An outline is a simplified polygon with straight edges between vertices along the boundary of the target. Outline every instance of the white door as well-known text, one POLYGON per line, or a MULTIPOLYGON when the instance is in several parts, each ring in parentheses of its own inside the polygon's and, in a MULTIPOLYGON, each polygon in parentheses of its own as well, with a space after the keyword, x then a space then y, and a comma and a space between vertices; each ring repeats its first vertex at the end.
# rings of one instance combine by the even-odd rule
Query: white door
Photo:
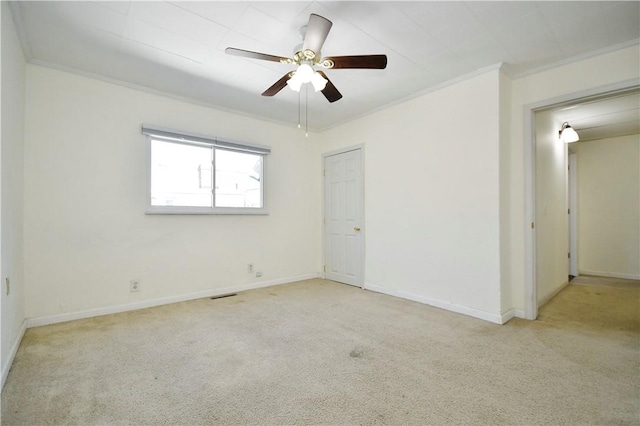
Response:
POLYGON ((364 283, 363 276, 363 247, 363 204, 362 153, 360 148, 350 151, 328 156, 324 160, 324 209, 325 278, 327 279, 362 287, 364 283))

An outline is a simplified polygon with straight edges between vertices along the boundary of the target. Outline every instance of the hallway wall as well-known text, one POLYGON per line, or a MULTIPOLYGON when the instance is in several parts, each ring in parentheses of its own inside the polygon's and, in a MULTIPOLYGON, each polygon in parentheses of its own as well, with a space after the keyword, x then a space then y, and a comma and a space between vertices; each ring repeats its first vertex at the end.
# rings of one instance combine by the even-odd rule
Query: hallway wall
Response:
POLYGON ((1 189, 0 256, 1 340, 0 363, 2 370, 2 385, 5 380, 25 329, 25 307, 23 241, 23 163, 25 91, 25 62, 8 4, 4 0, 1 4, 1 95, 2 102, 0 123, 1 131, 0 142, 1 160, 0 171, 1 189), (7 280, 11 288, 7 290, 7 280))
POLYGON ((577 155, 578 163, 578 261, 579 274, 635 279, 640 279, 640 134, 574 144, 577 155))

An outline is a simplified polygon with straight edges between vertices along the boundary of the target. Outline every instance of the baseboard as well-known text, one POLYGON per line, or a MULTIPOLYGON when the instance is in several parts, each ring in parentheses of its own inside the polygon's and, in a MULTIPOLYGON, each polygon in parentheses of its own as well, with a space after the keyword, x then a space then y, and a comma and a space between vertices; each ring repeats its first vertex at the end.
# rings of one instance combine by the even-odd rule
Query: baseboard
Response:
POLYGON ((506 323, 507 322, 513 318, 518 318, 525 319, 525 315, 524 311, 518 310, 512 308, 508 310, 501 315, 502 324, 506 323))
POLYGON ((209 297, 278 285, 310 279, 318 278, 320 276, 319 272, 291 277, 278 279, 214 289, 174 296, 142 301, 87 310, 75 312, 26 319, 26 327, 29 328, 94 317, 125 312, 202 298, 209 297))
POLYGON ((526 319, 525 314, 526 313, 522 310, 518 310, 514 309, 514 317, 524 319, 526 319))
POLYGON ((3 388, 16 355, 23 337, 26 331, 27 327, 27 320, 24 320, 19 331, 18 335, 12 344, 11 349, 7 358, 4 362, 2 366, 1 380, 0 389, 3 388))
POLYGON ((509 309, 501 315, 501 324, 503 324, 507 322, 513 318, 514 316, 515 318, 515 310, 513 309, 509 309))
POLYGON ((595 271, 583 270, 579 270, 579 275, 588 275, 604 277, 617 278, 635 280, 640 280, 640 275, 628 274, 624 274, 612 272, 595 271))
POLYGON ((398 290, 392 290, 377 285, 365 283, 363 287, 364 289, 421 303, 453 312, 469 316, 498 324, 502 324, 507 321, 503 320, 504 315, 495 314, 444 301, 430 298, 398 290))
POLYGON ((538 308, 542 307, 545 304, 549 301, 564 289, 569 283, 569 281, 566 281, 558 288, 546 295, 538 301, 538 308))

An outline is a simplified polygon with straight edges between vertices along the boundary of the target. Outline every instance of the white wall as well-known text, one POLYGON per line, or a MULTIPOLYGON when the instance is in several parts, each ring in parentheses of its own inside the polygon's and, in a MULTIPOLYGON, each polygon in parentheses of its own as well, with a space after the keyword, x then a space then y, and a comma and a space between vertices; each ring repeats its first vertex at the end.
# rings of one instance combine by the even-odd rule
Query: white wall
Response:
POLYGON ((357 144, 365 144, 365 287, 432 304, 497 322, 501 319, 499 231, 499 99, 500 71, 495 69, 464 81, 408 101, 330 130, 321 135, 325 152, 357 144))
POLYGON ((511 135, 511 90, 512 80, 502 71, 500 77, 499 95, 500 103, 500 153, 499 157, 500 169, 500 247, 501 311, 507 318, 514 314, 512 302, 512 284, 509 280, 511 276, 511 265, 510 258, 512 254, 510 232, 512 226, 513 216, 511 212, 511 203, 510 199, 512 188, 511 176, 512 172, 510 158, 512 146, 511 135))
POLYGON ((525 113, 531 105, 597 88, 640 78, 640 47, 635 45, 612 52, 589 58, 513 80, 511 102, 511 115, 510 192, 509 196, 512 221, 509 234, 511 255, 509 259, 511 276, 506 281, 512 284, 512 304, 517 311, 524 311, 526 298, 525 290, 528 274, 526 270, 526 234, 534 231, 530 229, 530 214, 525 208, 525 135, 525 113))
POLYGON ((312 134, 308 139, 298 130, 200 106, 34 65, 28 65, 25 158, 25 276, 27 284, 27 318, 36 318, 123 305, 238 286, 277 282, 318 274, 320 270, 320 226, 321 210, 319 149, 312 134), (146 189, 145 139, 140 129, 142 123, 271 146, 273 152, 268 158, 267 186, 270 216, 231 216, 145 215, 146 189), (141 280, 141 292, 129 293, 129 282, 132 278, 141 280), (259 279, 246 271, 249 261, 265 275, 259 279))
POLYGON ((526 232, 523 111, 532 103, 639 77, 637 45, 625 49, 511 81, 496 69, 305 139, 301 131, 36 66, 27 66, 27 115, 25 165, 25 278, 27 289, 27 317, 46 317, 110 306, 120 306, 235 286, 259 284, 246 270, 246 263, 253 262, 267 284, 319 272, 321 263, 321 228, 320 153, 361 143, 365 145, 366 286, 494 321, 510 309, 523 310, 525 302, 525 238, 526 232), (142 122, 273 146, 269 170, 271 216, 145 216, 144 139, 138 130, 142 122), (129 279, 141 279, 142 292, 128 293, 129 279))
POLYGON ((0 177, 1 182, 0 261, 1 337, 0 364, 2 368, 2 386, 5 380, 22 335, 25 317, 24 306, 23 245, 23 157, 25 90, 25 63, 8 4, 4 0, 1 4, 1 100, 0 177), (5 278, 10 278, 10 295, 6 293, 5 278))
POLYGON ((567 284, 569 271, 568 262, 568 240, 569 230, 568 226, 567 169, 568 160, 567 153, 567 145, 558 140, 558 130, 563 124, 553 117, 553 111, 548 110, 536 113, 535 118, 535 162, 536 169, 535 190, 536 269, 537 299, 540 306, 547 301, 567 284))
POLYGON ((578 266, 580 274, 586 274, 636 279, 640 279, 640 135, 634 135, 600 140, 575 143, 575 147, 578 163, 578 266))

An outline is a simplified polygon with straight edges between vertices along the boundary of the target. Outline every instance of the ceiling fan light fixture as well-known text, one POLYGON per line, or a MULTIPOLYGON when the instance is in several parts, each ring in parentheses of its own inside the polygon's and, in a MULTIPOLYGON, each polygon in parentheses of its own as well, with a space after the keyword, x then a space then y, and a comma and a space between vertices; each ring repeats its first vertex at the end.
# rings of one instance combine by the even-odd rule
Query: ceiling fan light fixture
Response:
POLYGON ((575 130, 567 123, 569 122, 564 122, 559 132, 559 136, 560 140, 566 143, 570 143, 575 142, 579 140, 579 136, 575 130))
POLYGON ((296 92, 300 92, 301 87, 303 83, 299 77, 298 79, 298 75, 299 74, 295 73, 294 74, 289 80, 288 79, 286 84, 294 91, 296 92))
POLYGON ((324 90, 327 84, 327 80, 321 75, 317 72, 315 72, 312 77, 311 82, 316 92, 324 90))
POLYGON ((295 77, 299 79, 302 83, 307 83, 311 82, 312 78, 313 78, 314 72, 313 68, 308 64, 306 63, 302 63, 298 68, 294 76, 295 77))

